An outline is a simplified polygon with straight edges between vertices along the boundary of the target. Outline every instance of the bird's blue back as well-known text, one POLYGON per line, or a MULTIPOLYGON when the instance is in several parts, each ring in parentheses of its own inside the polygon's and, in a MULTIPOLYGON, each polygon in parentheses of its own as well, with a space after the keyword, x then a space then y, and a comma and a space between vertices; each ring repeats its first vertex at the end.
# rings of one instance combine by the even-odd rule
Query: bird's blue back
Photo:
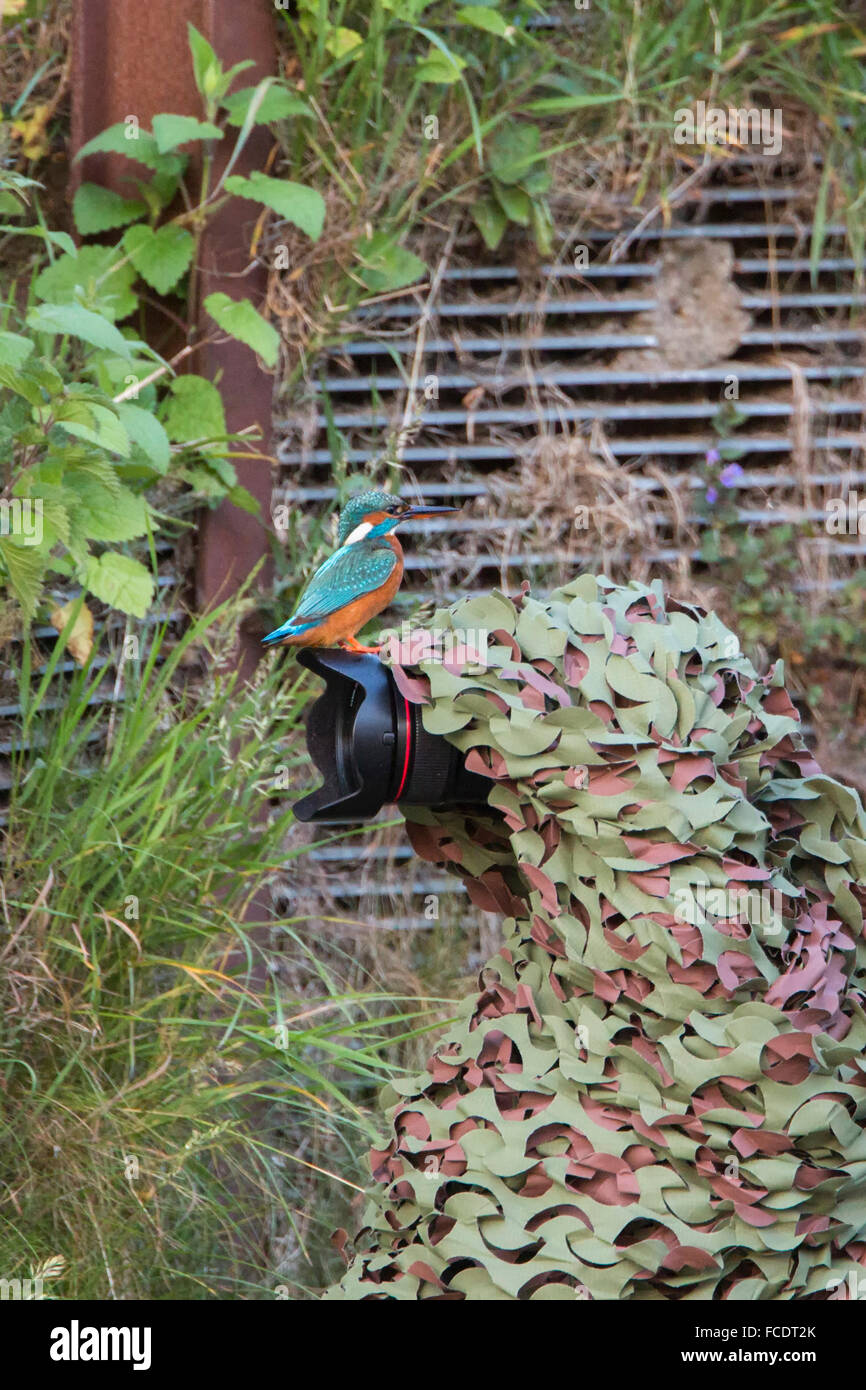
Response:
POLYGON ((398 562, 396 553, 387 542, 378 537, 364 539, 340 548, 322 564, 312 577, 292 618, 263 639, 264 645, 271 645, 285 638, 316 626, 326 618, 364 595, 379 589, 389 578, 398 562))

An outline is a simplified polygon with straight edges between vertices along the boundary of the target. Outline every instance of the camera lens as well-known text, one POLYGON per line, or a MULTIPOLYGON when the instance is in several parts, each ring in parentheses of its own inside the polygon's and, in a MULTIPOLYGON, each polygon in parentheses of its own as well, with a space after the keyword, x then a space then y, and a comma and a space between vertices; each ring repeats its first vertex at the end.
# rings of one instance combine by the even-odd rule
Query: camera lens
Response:
POLYGON ((297 655, 302 665, 325 678, 325 689, 311 708, 307 724, 307 745, 312 759, 324 779, 321 787, 295 804, 295 817, 304 822, 353 822, 374 817, 383 805, 401 803, 438 807, 462 803, 486 803, 491 779, 466 771, 460 750, 424 729, 420 706, 412 704, 398 690, 391 671, 373 655, 340 650, 302 648, 297 655))

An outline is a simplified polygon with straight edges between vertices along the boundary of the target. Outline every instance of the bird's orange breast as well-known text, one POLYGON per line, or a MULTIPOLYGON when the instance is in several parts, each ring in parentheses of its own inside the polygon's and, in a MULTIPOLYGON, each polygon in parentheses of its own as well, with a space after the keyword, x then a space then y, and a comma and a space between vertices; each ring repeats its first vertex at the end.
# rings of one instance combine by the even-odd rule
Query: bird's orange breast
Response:
POLYGON ((384 584, 358 597, 325 618, 316 626, 288 639, 285 645, 320 647, 332 646, 349 637, 353 637, 373 617, 387 607, 399 588, 403 575, 403 551, 396 537, 388 536, 388 541, 396 555, 397 563, 384 584))

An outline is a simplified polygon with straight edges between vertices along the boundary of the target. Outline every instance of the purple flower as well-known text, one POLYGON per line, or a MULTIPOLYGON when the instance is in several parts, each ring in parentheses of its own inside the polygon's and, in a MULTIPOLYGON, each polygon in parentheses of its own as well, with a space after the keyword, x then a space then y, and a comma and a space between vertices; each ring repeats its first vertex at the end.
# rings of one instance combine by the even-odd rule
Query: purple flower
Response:
POLYGON ((712 448, 706 452, 706 462, 710 465, 714 465, 720 462, 721 456, 718 450, 714 448, 712 448))
POLYGON ((719 476, 719 480, 722 486, 726 488, 731 488, 743 476, 744 470, 738 463, 731 463, 724 468, 719 476))
POLYGON ((708 504, 713 505, 718 499, 718 492, 716 488, 712 486, 708 486, 706 494, 706 500, 708 504))

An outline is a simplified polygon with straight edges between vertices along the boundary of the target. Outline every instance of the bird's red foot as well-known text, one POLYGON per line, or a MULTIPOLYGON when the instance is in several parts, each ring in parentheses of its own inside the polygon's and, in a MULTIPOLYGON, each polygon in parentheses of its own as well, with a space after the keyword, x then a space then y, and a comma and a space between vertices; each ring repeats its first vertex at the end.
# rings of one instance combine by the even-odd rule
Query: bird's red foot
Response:
POLYGON ((371 646, 360 645, 354 637, 347 637, 341 644, 345 649, 360 653, 365 653, 376 654, 382 650, 382 644, 371 646))

